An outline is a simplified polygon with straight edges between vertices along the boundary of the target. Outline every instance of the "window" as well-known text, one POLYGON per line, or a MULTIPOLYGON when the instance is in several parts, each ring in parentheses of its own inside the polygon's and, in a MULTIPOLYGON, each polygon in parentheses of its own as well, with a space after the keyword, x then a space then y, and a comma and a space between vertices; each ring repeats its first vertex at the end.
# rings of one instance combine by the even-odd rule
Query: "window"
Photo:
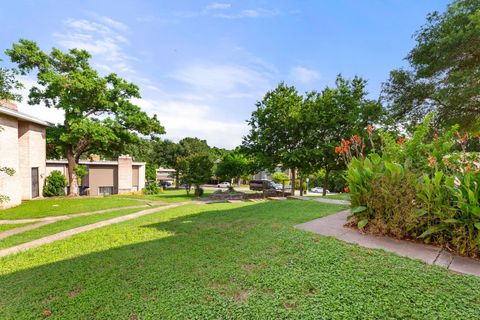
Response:
POLYGON ((112 195, 114 190, 112 186, 101 186, 103 187, 99 187, 99 189, 98 194, 101 195, 112 195))

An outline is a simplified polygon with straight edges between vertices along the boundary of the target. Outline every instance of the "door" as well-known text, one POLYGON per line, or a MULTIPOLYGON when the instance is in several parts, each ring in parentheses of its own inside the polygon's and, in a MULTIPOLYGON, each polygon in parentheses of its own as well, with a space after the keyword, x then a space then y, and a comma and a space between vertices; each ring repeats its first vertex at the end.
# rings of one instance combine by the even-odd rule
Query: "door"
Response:
POLYGON ((32 189, 32 198, 40 197, 39 196, 39 168, 37 167, 33 168, 31 168, 32 189))

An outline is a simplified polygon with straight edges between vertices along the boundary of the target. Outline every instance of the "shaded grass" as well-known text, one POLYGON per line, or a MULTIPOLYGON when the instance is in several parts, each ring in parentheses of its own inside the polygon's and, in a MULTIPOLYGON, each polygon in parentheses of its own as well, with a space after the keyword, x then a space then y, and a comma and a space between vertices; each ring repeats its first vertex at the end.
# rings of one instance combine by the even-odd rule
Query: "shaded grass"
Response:
MULTIPOLYGON (((185 189, 168 189, 163 192, 157 195, 117 195, 114 197, 121 198, 136 199, 140 199, 156 201, 162 201, 171 203, 178 202, 182 202, 186 201, 195 200, 194 192, 193 188, 189 195, 187 195, 185 189)), ((215 190, 204 190, 203 198, 210 196, 215 190)))
POLYGON ((24 232, 16 234, 0 240, 0 249, 3 249, 38 239, 64 231, 78 227, 113 218, 136 212, 148 209, 149 208, 136 208, 126 209, 90 215, 59 221, 49 224, 24 232))
POLYGON ((36 218, 51 216, 55 216, 100 210, 112 208, 117 208, 129 206, 142 205, 142 203, 133 199, 127 199, 111 196, 107 197, 101 197, 97 198, 91 197, 66 198, 46 199, 25 201, 21 205, 3 210, 0 210, 0 219, 13 219, 36 218))
POLYGON ((165 318, 194 319, 477 319, 480 312, 480 278, 452 274, 441 268, 380 251, 361 248, 330 238, 295 229, 294 225, 330 214, 345 207, 306 201, 273 201, 256 204, 250 203, 199 205, 183 206, 81 234, 13 256, 0 259, 0 319, 20 319, 41 318, 47 315, 55 319, 161 319, 165 318))
POLYGON ((32 224, 33 222, 32 223, 28 223, 14 224, 0 224, 0 233, 6 231, 17 228, 32 224))

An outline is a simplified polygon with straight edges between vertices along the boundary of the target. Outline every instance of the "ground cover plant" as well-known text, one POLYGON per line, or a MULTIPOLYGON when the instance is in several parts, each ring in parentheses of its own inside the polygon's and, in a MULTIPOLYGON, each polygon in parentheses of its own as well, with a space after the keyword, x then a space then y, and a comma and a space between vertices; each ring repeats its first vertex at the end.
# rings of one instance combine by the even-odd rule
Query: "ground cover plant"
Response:
POLYGON ((233 319, 259 318, 270 319, 320 319, 399 318, 418 319, 433 318, 456 319, 475 319, 480 311, 480 278, 453 274, 440 267, 428 266, 423 263, 380 251, 361 248, 294 228, 294 225, 336 212, 345 207, 308 201, 292 201, 253 203, 197 205, 183 206, 81 234, 64 240, 0 259, 0 318, 5 319, 24 319, 49 317, 49 319, 186 319, 228 318, 233 319))
POLYGON ((146 203, 131 199, 110 196, 108 197, 90 197, 66 198, 46 199, 26 201, 21 204, 21 205, 3 210, 0 211, 0 219, 15 219, 40 218, 50 216, 57 216, 77 213, 94 211, 113 208, 117 208, 130 206, 142 205, 146 203))
MULTIPOLYGON (((480 257, 480 158, 478 152, 479 134, 459 133, 457 125, 441 132, 431 131, 431 114, 409 139, 402 137, 396 140, 386 133, 379 132, 383 146, 365 157, 363 152, 364 144, 362 137, 355 136, 348 140, 343 140, 337 151, 343 159, 350 162, 346 176, 350 191, 355 223, 358 227, 374 233, 394 235, 398 238, 407 238, 422 239, 428 243, 437 243, 463 255, 480 257)), ((371 142, 372 131, 370 129, 369 136, 371 142)))
POLYGON ((124 209, 108 212, 79 217, 58 221, 44 226, 20 233, 16 234, 0 240, 0 249, 3 249, 38 239, 61 232, 63 231, 98 222, 140 211, 147 209, 147 208, 133 208, 129 209, 124 209))

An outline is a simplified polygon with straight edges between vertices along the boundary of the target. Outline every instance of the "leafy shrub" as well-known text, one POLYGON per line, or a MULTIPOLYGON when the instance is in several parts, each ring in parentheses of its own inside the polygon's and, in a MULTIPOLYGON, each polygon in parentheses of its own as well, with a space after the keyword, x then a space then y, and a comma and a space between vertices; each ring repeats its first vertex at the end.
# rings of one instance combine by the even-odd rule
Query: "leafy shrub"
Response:
POLYGON ((144 189, 144 194, 147 195, 155 195, 160 193, 161 192, 161 188, 159 187, 157 183, 154 182, 152 183, 147 184, 145 188, 144 189))
POLYGON ((45 184, 43 190, 43 196, 48 197, 60 196, 64 196, 65 194, 65 189, 67 185, 67 181, 63 174, 59 171, 55 170, 50 173, 50 174, 45 180, 45 184))
POLYGON ((354 140, 343 140, 341 146, 336 149, 341 157, 349 162, 346 177, 351 197, 353 222, 360 228, 372 233, 393 235, 398 238, 417 238, 429 243, 435 243, 446 246, 461 254, 476 257, 480 257, 480 157, 478 153, 467 150, 468 141, 471 135, 458 133, 455 126, 439 135, 429 131, 431 116, 414 132, 411 140, 403 138, 396 140, 387 133, 379 132, 383 146, 378 152, 367 155, 353 151, 354 140))
POLYGON ((282 182, 288 183, 289 179, 289 176, 286 174, 282 172, 277 172, 272 175, 272 179, 275 183, 280 184, 284 183, 282 182))

